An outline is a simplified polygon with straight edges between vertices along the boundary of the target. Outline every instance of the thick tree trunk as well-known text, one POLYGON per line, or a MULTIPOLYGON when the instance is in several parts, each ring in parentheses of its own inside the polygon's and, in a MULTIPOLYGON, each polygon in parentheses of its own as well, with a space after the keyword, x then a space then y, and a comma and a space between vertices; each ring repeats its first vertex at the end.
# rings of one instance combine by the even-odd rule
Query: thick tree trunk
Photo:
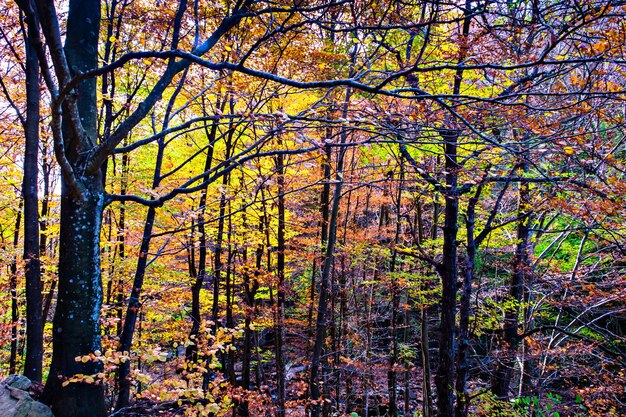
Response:
POLYGON ((102 363, 90 361, 84 362, 74 359, 100 349, 100 326, 99 322, 102 297, 100 266, 100 231, 104 198, 100 174, 82 179, 84 187, 83 201, 76 201, 72 196, 64 180, 62 179, 60 240, 59 253, 59 277, 58 300, 53 323, 53 355, 49 373, 43 396, 44 402, 49 403, 56 417, 94 417, 106 415, 104 400, 104 385, 81 382, 73 382, 64 387, 62 383, 76 374, 93 375, 102 371, 102 363))
MULTIPOLYGON (((100 260, 100 232, 104 200, 103 181, 100 170, 85 172, 85 154, 96 144, 97 124, 96 78, 81 82, 76 89, 77 96, 68 99, 63 106, 63 126, 64 156, 68 159, 64 162, 61 189, 61 206, 57 304, 53 324, 53 354, 48 378, 43 394, 44 401, 48 403, 57 417, 100 417, 106 415, 104 400, 104 386, 100 383, 73 382, 63 386, 66 379, 78 374, 93 375, 102 372, 102 363, 76 361, 75 358, 101 349, 100 314, 102 295, 100 260), (74 118, 77 109, 80 121, 74 118)), ((79 71, 84 72, 97 66, 100 13, 100 2, 96 0, 70 0, 64 50, 68 68, 73 72, 79 71)), ((60 39, 54 20, 48 13, 55 13, 50 4, 37 1, 40 15, 45 17, 42 27, 51 46, 51 54, 61 82, 66 82, 61 55, 56 42, 60 39)), ((56 142, 60 140, 57 129, 58 113, 54 109, 53 118, 53 128, 56 142)), ((57 157, 61 152, 57 148, 57 157)))

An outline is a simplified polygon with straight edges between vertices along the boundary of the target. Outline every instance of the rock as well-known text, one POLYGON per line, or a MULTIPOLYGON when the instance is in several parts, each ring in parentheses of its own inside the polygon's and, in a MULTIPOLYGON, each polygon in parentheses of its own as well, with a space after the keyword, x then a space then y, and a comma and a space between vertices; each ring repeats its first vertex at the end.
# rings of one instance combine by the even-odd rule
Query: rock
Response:
POLYGON ((45 405, 34 400, 27 391, 32 385, 31 381, 26 377, 18 375, 11 375, 0 383, 0 417, 54 417, 50 409, 45 405))
POLYGON ((30 398, 30 394, 26 391, 20 389, 14 388, 10 386, 6 386, 10 393, 11 397, 17 400, 21 400, 25 399, 30 398))
POLYGON ((6 378, 2 383, 6 385, 20 390, 26 391, 29 390, 33 383, 26 377, 21 375, 17 375, 13 374, 6 378))

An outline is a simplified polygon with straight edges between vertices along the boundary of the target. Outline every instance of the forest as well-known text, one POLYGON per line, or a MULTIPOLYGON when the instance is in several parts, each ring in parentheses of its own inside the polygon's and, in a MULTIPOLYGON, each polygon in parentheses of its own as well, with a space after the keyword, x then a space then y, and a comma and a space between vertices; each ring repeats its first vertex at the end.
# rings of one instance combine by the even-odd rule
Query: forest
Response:
POLYGON ((32 381, 31 396, 48 405, 56 417, 159 416, 295 417, 495 417, 626 416, 626 0, 0 0, 0 380, 18 373, 32 381))

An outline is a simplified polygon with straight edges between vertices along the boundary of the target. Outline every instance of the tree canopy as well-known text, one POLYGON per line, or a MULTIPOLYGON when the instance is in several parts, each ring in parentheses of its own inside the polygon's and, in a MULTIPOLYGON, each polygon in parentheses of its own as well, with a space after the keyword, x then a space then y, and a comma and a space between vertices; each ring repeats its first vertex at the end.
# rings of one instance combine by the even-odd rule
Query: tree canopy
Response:
POLYGON ((626 2, 615 0, 365 0, 258 1, 248 0, 2 0, 0 99, 1 246, 0 372, 21 373, 42 384, 41 398, 57 416, 155 415, 302 416, 626 416, 625 192, 626 2))

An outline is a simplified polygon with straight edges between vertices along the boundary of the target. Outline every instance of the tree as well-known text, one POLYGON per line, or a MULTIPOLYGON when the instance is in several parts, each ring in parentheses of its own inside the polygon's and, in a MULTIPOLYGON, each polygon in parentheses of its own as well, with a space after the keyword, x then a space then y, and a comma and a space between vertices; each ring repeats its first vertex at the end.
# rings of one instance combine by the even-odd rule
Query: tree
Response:
POLYGON ((24 42, 26 49, 26 105, 24 175, 22 187, 22 193, 24 201, 24 248, 27 312, 27 342, 24 369, 24 375, 34 381, 40 382, 42 378, 43 340, 43 328, 44 324, 42 294, 40 248, 40 240, 38 199, 38 153, 39 149, 40 105, 39 65, 37 55, 33 44, 38 36, 36 27, 29 25, 27 37, 24 42))
MULTIPOLYGON (((13 46, 10 46, 14 58, 23 71, 25 90, 23 108, 21 97, 13 95, 4 80, 0 81, 5 98, 15 113, 24 132, 24 162, 21 194, 23 201, 24 234, 23 257, 25 261, 26 317, 26 351, 24 367, 24 375, 34 381, 42 381, 43 335, 42 298, 41 267, 39 242, 40 236, 39 230, 38 193, 40 105, 39 63, 33 44, 37 36, 36 29, 25 28, 22 15, 20 15, 18 24, 23 38, 24 56, 23 61, 13 46)), ((18 244, 20 221, 18 217, 14 246, 18 244)), ((15 372, 16 348, 11 360, 15 372)), ((4 39, 8 42, 13 41, 3 32, 4 39)), ((20 7, 26 7, 25 3, 20 2, 20 7)), ((13 337, 17 344, 17 333, 13 337)), ((17 264, 15 264, 15 275, 17 272, 17 264)), ((13 307, 15 315, 18 311, 13 307)))

